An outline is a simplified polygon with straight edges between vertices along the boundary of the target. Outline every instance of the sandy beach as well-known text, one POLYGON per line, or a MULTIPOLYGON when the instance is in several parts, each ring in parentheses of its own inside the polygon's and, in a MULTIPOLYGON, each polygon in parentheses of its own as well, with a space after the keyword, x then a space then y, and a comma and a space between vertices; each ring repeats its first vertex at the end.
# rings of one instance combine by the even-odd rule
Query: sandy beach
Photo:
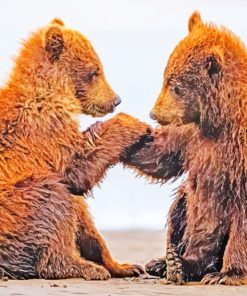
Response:
MULTIPOLYGON (((106 281, 94 281, 88 282, 81 279, 57 280, 58 281, 48 280, 34 280, 20 281, 10 280, 0 282, 0 296, 17 295, 33 296, 50 295, 92 295, 96 296, 101 295, 109 296, 118 295, 180 295, 186 296, 188 295, 201 296, 220 296, 247 295, 247 286, 237 287, 213 286, 201 286, 197 284, 183 286, 165 285, 165 281, 144 275, 142 278, 113 279, 106 281)), ((134 231, 104 232, 103 234, 110 248, 113 255, 118 261, 125 262, 131 262, 143 265, 148 262, 151 258, 162 256, 164 248, 164 232, 159 232, 145 231, 134 231)))

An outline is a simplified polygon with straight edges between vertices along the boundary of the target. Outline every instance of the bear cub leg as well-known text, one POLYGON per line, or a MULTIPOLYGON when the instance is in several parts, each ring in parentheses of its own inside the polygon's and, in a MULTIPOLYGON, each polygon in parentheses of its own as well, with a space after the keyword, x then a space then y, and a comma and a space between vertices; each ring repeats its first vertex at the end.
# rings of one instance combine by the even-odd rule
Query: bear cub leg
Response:
POLYGON ((237 218, 234 223, 231 227, 230 235, 225 248, 224 252, 223 261, 223 265, 220 272, 214 272, 206 274, 203 278, 201 282, 204 284, 211 284, 234 285, 238 285, 247 284, 247 263, 246 256, 247 236, 246 227, 243 225, 239 226, 240 223, 237 218))
POLYGON ((92 261, 96 263, 104 266, 110 273, 112 277, 129 277, 138 276, 144 273, 144 272, 141 266, 134 264, 121 264, 115 261, 111 256, 109 249, 108 249, 104 240, 98 231, 95 226, 92 218, 87 210, 87 206, 84 200, 79 197, 75 197, 76 212, 79 226, 78 224, 77 240, 76 238, 77 245, 80 251, 81 256, 86 259, 92 261))
POLYGON ((181 265, 177 264, 179 260, 179 255, 183 254, 183 247, 182 240, 186 223, 186 194, 181 189, 173 203, 169 212, 168 222, 167 241, 167 246, 173 246, 167 249, 167 256, 157 259, 152 260, 145 266, 146 272, 153 276, 157 276, 163 278, 169 278, 175 282, 182 284, 183 282, 181 279, 180 273, 181 265), (178 268, 178 270, 174 269, 178 268), (176 275, 174 279, 175 273, 176 275))

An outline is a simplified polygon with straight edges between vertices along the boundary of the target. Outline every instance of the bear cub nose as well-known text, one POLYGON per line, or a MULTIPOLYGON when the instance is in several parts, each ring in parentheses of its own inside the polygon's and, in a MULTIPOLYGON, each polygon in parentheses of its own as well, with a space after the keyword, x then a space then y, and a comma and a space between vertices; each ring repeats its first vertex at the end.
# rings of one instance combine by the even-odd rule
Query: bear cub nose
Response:
POLYGON ((119 105, 121 102, 121 98, 117 95, 114 100, 114 105, 115 107, 119 105))
POLYGON ((158 119, 157 118, 152 110, 150 113, 150 118, 154 120, 158 119))

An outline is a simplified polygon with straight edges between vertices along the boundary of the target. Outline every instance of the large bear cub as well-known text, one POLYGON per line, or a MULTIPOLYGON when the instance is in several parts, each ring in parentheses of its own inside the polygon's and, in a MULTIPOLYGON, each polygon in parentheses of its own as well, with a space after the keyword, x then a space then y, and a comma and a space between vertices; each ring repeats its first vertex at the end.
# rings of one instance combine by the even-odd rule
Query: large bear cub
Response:
POLYGON ((141 267, 129 264, 118 264, 111 256, 103 239, 95 227, 83 197, 75 195, 86 195, 103 177, 108 167, 119 161, 119 155, 133 142, 146 133, 147 125, 127 115, 119 114, 106 122, 93 125, 83 133, 79 132, 78 115, 82 113, 98 117, 113 111, 120 101, 105 79, 102 65, 90 42, 78 32, 65 27, 61 20, 56 19, 52 23, 33 34, 25 43, 17 59, 9 81, 0 93, 0 256, 0 268, 2 273, 12 278, 30 278, 34 277, 55 278, 81 277, 87 279, 106 279, 111 276, 120 277, 139 275, 142 271, 141 267))
POLYGON ((211 284, 216 283, 233 285, 243 283, 247 278, 247 115, 247 52, 245 47, 233 33, 224 28, 218 28, 212 24, 205 24, 198 13, 194 13, 189 20, 189 34, 176 47, 170 57, 165 70, 163 85, 161 92, 151 113, 151 117, 166 127, 157 128, 153 133, 154 140, 147 143, 143 148, 138 150, 136 145, 123 157, 123 161, 128 165, 137 169, 140 174, 145 174, 162 182, 172 178, 176 178, 186 171, 186 179, 179 188, 174 202, 170 210, 168 220, 167 253, 166 259, 155 260, 147 265, 147 271, 153 274, 165 276, 170 280, 181 283, 185 280, 202 279, 203 284, 211 284))

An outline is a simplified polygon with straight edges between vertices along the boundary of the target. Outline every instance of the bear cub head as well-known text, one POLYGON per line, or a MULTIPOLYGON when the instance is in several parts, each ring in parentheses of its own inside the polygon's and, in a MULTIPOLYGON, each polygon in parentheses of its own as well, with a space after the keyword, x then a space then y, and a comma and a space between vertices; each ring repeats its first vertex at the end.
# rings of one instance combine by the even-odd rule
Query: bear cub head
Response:
POLYGON ((24 82, 25 88, 27 94, 29 85, 31 90, 35 90, 35 97, 39 103, 46 100, 43 104, 54 102, 61 105, 61 108, 68 108, 71 112, 71 116, 75 113, 87 114, 95 117, 99 117, 114 111, 116 106, 121 102, 120 98, 114 92, 106 80, 101 62, 89 40, 78 31, 67 28, 60 19, 54 19, 49 25, 40 29, 31 36, 25 43, 19 57, 16 61, 16 66, 13 72, 14 80, 24 82), (59 104, 59 97, 61 101, 59 104))
POLYGON ((216 137, 226 128, 234 125, 236 121, 236 113, 240 111, 241 102, 244 92, 243 77, 243 73, 246 73, 247 57, 245 48, 239 39, 231 32, 224 28, 218 28, 212 24, 204 24, 199 13, 195 11, 189 19, 189 34, 175 48, 169 59, 165 70, 162 89, 158 98, 150 114, 151 118, 156 120, 163 125, 171 124, 179 125, 194 122, 199 124, 206 136, 212 137, 216 137))

